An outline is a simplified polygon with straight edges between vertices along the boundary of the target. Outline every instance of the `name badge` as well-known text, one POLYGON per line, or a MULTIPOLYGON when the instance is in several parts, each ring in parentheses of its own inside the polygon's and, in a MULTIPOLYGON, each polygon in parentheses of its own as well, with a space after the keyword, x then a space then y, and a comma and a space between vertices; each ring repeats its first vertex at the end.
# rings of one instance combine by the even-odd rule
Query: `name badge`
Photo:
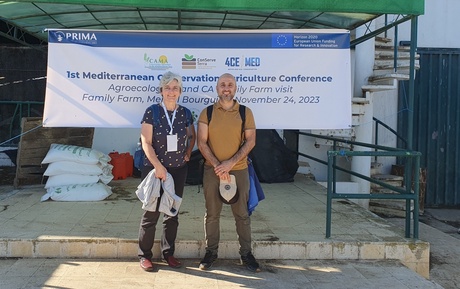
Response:
POLYGON ((167 137, 167 151, 169 152, 173 152, 177 151, 177 143, 178 141, 177 134, 173 134, 173 135, 168 134, 167 137))

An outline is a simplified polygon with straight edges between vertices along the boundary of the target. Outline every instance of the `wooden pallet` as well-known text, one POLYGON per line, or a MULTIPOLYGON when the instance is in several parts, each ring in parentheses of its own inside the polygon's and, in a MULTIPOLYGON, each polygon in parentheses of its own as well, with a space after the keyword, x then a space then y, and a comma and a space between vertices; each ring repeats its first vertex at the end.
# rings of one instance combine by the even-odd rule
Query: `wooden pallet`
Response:
POLYGON ((70 128, 66 127, 58 128, 55 127, 49 128, 42 127, 42 117, 27 117, 22 119, 21 126, 21 136, 18 148, 16 168, 16 175, 14 181, 14 187, 17 188, 26 185, 44 184, 43 174, 48 166, 40 164, 49 150, 52 143, 73 145, 91 148, 94 134, 94 128, 70 128))

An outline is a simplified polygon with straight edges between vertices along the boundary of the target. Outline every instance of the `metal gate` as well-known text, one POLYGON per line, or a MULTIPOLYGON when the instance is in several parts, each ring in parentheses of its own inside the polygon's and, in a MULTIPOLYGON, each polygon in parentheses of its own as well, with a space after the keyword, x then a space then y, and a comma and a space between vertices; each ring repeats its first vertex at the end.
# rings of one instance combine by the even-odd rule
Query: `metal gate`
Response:
MULTIPOLYGON (((425 205, 429 207, 444 206, 460 206, 460 49, 433 49, 419 48, 417 52, 420 56, 420 68, 416 73, 415 84, 413 149, 422 153, 421 162, 421 167, 427 170, 425 205)), ((400 89, 400 112, 398 122, 398 131, 404 134, 404 130, 407 116, 404 112, 407 107, 408 82, 401 82, 400 89)))

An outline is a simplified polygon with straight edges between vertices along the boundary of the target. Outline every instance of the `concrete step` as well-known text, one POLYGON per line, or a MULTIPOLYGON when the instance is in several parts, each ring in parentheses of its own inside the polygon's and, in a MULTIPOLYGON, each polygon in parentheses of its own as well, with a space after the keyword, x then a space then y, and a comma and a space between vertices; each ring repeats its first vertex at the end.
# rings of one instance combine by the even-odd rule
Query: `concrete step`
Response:
MULTIPOLYGON (((375 43, 373 75, 368 79, 369 85, 362 86, 363 92, 376 92, 397 89, 397 80, 408 80, 410 72, 410 47, 406 46, 396 46, 397 51, 396 58, 397 56, 396 67, 394 62, 395 56, 395 48, 392 39, 383 37, 375 37, 375 43)), ((416 53, 415 60, 414 69, 419 69, 420 65, 419 61, 420 55, 416 53)))
POLYGON ((387 43, 392 43, 392 39, 390 38, 380 36, 376 36, 375 38, 375 42, 378 43, 386 44, 387 43))
MULTIPOLYGON (((377 50, 373 53, 375 54, 375 59, 378 60, 391 60, 395 59, 395 55, 393 50, 387 50, 379 51, 381 50, 377 50)), ((396 56, 398 60, 409 60, 410 58, 410 52, 399 52, 399 50, 396 56)), ((420 54, 415 54, 415 59, 417 62, 420 58, 420 54)))
MULTIPOLYGON (((399 176, 387 174, 378 174, 370 176, 372 177, 372 178, 383 182, 390 185, 397 187, 402 187, 404 179, 402 176, 399 176)), ((381 189, 385 189, 383 187, 377 184, 373 183, 371 183, 371 189, 375 191, 377 191, 381 189)))
MULTIPOLYGON (((400 199, 371 199, 369 202, 369 210, 377 214, 392 217, 405 217, 406 211, 406 200, 400 199)), ((372 178, 393 186, 403 188, 404 177, 390 174, 372 174, 372 178)), ((371 192, 375 193, 384 194, 400 194, 388 188, 384 188, 380 185, 371 182, 371 192)), ((411 201, 411 212, 413 211, 414 207, 411 201)), ((413 218, 412 212, 410 217, 413 218)))
MULTIPOLYGON (((390 74, 392 73, 405 74, 409 75, 410 69, 407 65, 407 67, 398 66, 396 70, 392 67, 394 66, 392 64, 390 68, 390 66, 386 67, 382 67, 374 70, 372 75, 374 76, 378 76, 390 74)), ((419 69, 421 67, 415 67, 415 70, 419 69)))
MULTIPOLYGON (((138 245, 138 240, 134 238, 130 239, 114 238, 78 238, 66 237, 64 238, 47 236, 39 239, 0 239, 0 244, 4 245, 6 251, 0 251, 0 257, 17 258, 115 258, 132 258, 137 255, 138 245)), ((330 259, 332 251, 337 251, 343 244, 342 242, 318 241, 310 241, 306 242, 290 241, 266 240, 268 241, 253 241, 253 253, 260 259, 330 259)), ((191 258, 198 259, 203 257, 205 253, 205 240, 178 240, 175 244, 175 255, 181 258, 191 258)), ((225 240, 220 243, 219 250, 219 258, 226 259, 238 259, 239 241, 231 241, 225 240)), ((161 254, 160 247, 160 240, 156 239, 152 251, 155 258, 160 258, 161 254)), ((357 256, 349 255, 343 255, 344 259, 356 259, 357 256)), ((355 244, 357 253, 359 244, 355 244)))
MULTIPOLYGON (((399 217, 404 218, 406 213, 406 200, 398 200, 378 199, 372 199, 369 203, 369 210, 375 213, 389 217, 399 217)), ((411 202, 411 208, 410 206, 411 216, 411 220, 413 217, 413 208, 414 210, 413 202, 411 202)))
POLYGON ((300 161, 299 159, 298 163, 299 167, 298 168, 297 173, 310 176, 314 178, 314 176, 311 171, 311 168, 308 162, 306 161, 300 161))
POLYGON ((389 81, 392 84, 394 80, 409 80, 409 76, 408 74, 396 73, 387 73, 389 74, 374 75, 368 78, 368 82, 374 84, 382 83, 383 82, 387 85, 389 81))
MULTIPOLYGON (((386 60, 395 58, 395 54, 393 49, 376 49, 374 53, 376 59, 386 60)), ((410 51, 403 50, 403 51, 398 50, 397 57, 398 60, 409 59, 410 59, 410 51)), ((417 61, 420 57, 420 55, 419 54, 414 54, 415 58, 417 61)))
POLYGON ((374 175, 378 175, 382 174, 381 169, 382 171, 383 165, 382 163, 375 162, 371 162, 371 176, 374 175))
MULTIPOLYGON (((375 51, 393 51, 394 49, 394 47, 393 43, 387 43, 385 44, 376 42, 375 45, 375 51)), ((410 47, 408 46, 397 46, 398 50, 398 52, 410 52, 410 47)))
POLYGON ((352 126, 355 127, 361 124, 362 124, 362 117, 366 112, 366 105, 369 105, 369 100, 364 97, 356 97, 352 98, 352 126))
POLYGON ((390 73, 386 73, 378 74, 378 72, 375 73, 375 74, 368 78, 368 85, 375 86, 391 86, 393 90, 394 88, 395 90, 398 86, 398 80, 404 80, 409 79, 409 75, 407 74, 390 73))
MULTIPOLYGON (((394 61, 392 60, 380 60, 376 59, 374 62, 374 66, 373 69, 376 70, 386 70, 390 69, 394 70, 394 61)), ((398 71, 411 68, 410 67, 410 61, 408 60, 398 60, 397 62, 396 71, 398 71)), ((414 67, 415 69, 419 69, 420 65, 418 60, 415 60, 414 67)))
POLYGON ((361 88, 364 93, 368 91, 371 92, 384 91, 388 90, 392 90, 397 89, 397 86, 393 85, 383 85, 385 84, 377 85, 370 84, 368 85, 363 85, 361 88))

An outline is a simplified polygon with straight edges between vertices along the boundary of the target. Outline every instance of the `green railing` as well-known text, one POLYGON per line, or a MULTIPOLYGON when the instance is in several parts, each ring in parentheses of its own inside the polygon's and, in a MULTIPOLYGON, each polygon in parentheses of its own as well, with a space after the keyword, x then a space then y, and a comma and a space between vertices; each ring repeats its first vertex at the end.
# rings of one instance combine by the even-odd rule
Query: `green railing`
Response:
POLYGON ((322 160, 306 154, 299 152, 297 154, 322 164, 327 165, 327 205, 326 228, 326 238, 331 237, 332 207, 332 199, 402 199, 406 201, 405 218, 405 238, 411 238, 411 202, 413 202, 413 238, 418 240, 419 232, 419 192, 420 152, 410 151, 402 149, 369 144, 353 141, 347 141, 342 139, 326 136, 303 132, 295 132, 299 135, 329 140, 333 142, 333 149, 328 152, 327 161, 322 160), (365 175, 337 166, 337 158, 344 157, 379 157, 400 157, 404 162, 404 181, 405 187, 397 187, 365 175), (375 193, 342 193, 338 192, 336 187, 338 170, 379 185, 394 192, 390 194, 375 193), (378 151, 363 151, 337 150, 339 142, 357 146, 367 147, 378 151))
MULTIPOLYGON (((43 112, 43 108, 44 102, 36 101, 0 101, 0 106, 12 107, 8 111, 13 112, 6 115, 6 114, 2 117, 1 122, 1 126, 7 126, 8 134, 2 134, 2 138, 5 138, 5 140, 0 141, 0 143, 7 143, 11 144, 15 134, 14 132, 15 130, 20 131, 21 127, 21 121, 23 117, 37 116, 41 116, 43 112), (33 114, 32 110, 34 106, 38 106, 37 108, 37 112, 33 114)), ((1 129, 5 132, 6 130, 1 129)))
MULTIPOLYGON (((378 119, 374 117, 373 116, 373 120, 375 123, 375 130, 374 137, 375 141, 374 144, 377 145, 378 145, 379 139, 379 126, 381 126, 385 128, 394 135, 404 144, 404 148, 407 148, 407 141, 393 129, 389 126, 383 122, 378 119)), ((374 160, 377 161, 377 156, 375 156, 374 160)), ((378 149, 375 149, 375 151, 378 151, 378 149)))

